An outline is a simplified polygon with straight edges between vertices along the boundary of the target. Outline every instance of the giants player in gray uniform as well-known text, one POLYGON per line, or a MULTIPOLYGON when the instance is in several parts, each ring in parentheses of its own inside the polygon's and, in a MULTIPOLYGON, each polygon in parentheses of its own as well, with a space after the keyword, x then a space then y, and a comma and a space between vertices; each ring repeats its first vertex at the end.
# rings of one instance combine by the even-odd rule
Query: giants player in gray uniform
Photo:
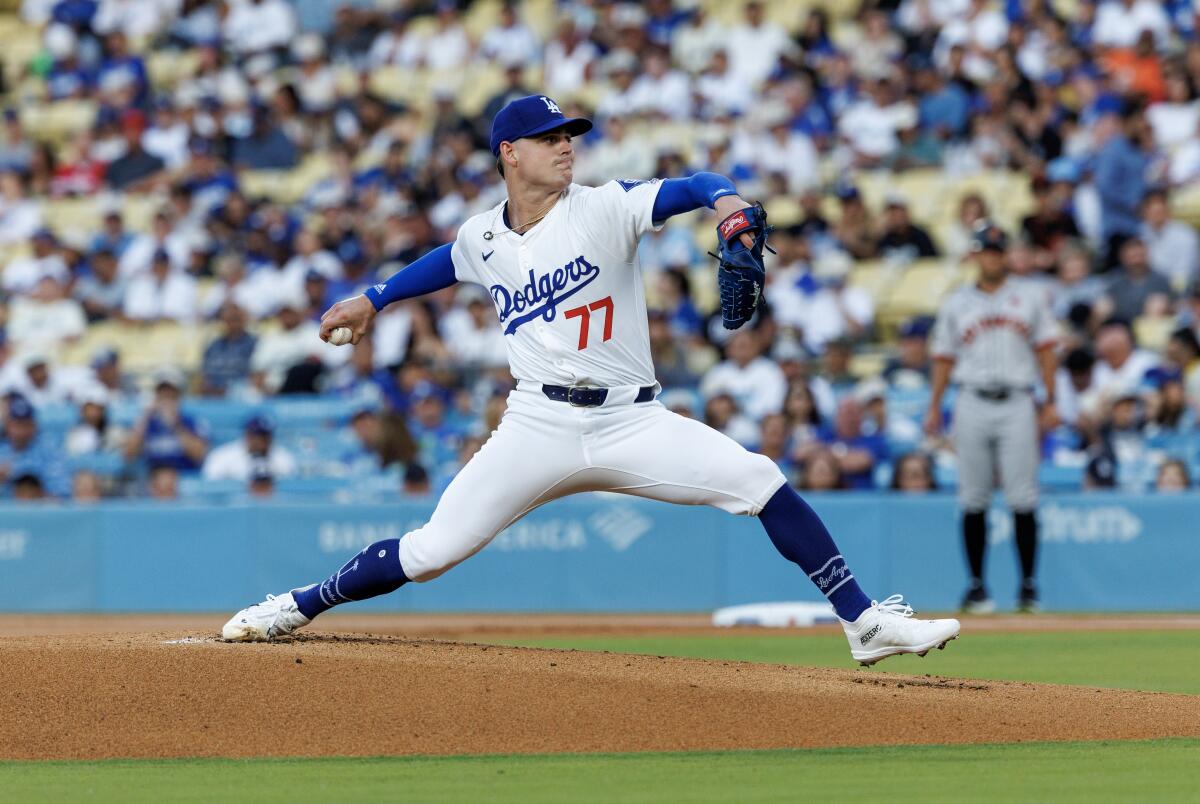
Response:
POLYGON ((553 99, 534 95, 512 101, 493 120, 491 147, 507 189, 507 200, 462 224, 453 243, 438 247, 362 295, 336 304, 322 318, 321 337, 328 340, 336 327, 351 328, 355 343, 367 332, 377 311, 396 301, 465 282, 487 287, 505 336, 512 375, 518 381, 500 425, 445 490, 428 523, 402 536, 370 544, 324 581, 293 589, 236 613, 221 629, 228 641, 262 641, 291 633, 334 606, 391 592, 408 582, 430 582, 485 547, 498 533, 536 507, 581 491, 610 491, 679 504, 709 505, 731 513, 758 517, 772 543, 825 595, 841 619, 854 658, 865 665, 902 652, 922 655, 959 635, 957 619, 919 620, 897 594, 878 603, 866 597, 820 519, 789 485, 777 465, 701 423, 675 414, 659 403, 649 342, 643 279, 637 254, 639 238, 674 215, 708 206, 722 217, 721 231, 726 240, 746 224, 748 206, 728 178, 709 173, 662 181, 613 181, 596 188, 573 184, 574 138, 591 130, 590 120, 566 118, 553 99))
POLYGON ((961 608, 971 613, 987 613, 995 609, 984 583, 984 557, 986 546, 986 513, 999 475, 1006 503, 1013 510, 1015 535, 1022 575, 1018 607, 1025 612, 1037 608, 1037 592, 1034 580, 1037 534, 1036 506, 1038 501, 1039 425, 1033 390, 1040 375, 1046 394, 1040 413, 1042 428, 1051 429, 1059 423, 1055 405, 1055 322, 1043 292, 1030 282, 1009 278, 1006 257, 1007 237, 1001 228, 987 223, 974 232, 972 248, 979 271, 978 282, 955 290, 942 304, 932 336, 933 371, 932 394, 925 422, 926 433, 937 435, 942 427, 942 398, 951 379, 959 386, 953 421, 953 441, 959 464, 958 497, 962 512, 962 532, 971 580, 961 608))

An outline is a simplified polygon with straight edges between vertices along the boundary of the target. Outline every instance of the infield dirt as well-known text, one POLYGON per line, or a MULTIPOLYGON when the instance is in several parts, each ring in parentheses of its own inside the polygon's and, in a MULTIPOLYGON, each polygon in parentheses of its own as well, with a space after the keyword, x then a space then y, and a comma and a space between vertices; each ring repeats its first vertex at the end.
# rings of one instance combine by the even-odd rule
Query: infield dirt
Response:
MULTIPOLYGON (((1051 685, 887 675, 872 672, 487 645, 390 635, 319 633, 276 644, 228 645, 195 628, 199 618, 159 618, 158 626, 186 624, 190 627, 146 632, 153 619, 43 619, 4 618, 0 650, 0 759, 87 759, 125 757, 366 755, 596 752, 1149 738, 1200 735, 1200 697, 1051 685)), ((698 623, 661 623, 665 629, 700 627, 698 623)), ((410 623, 412 633, 436 631, 410 623)), ((936 654, 927 660, 936 672, 936 654)))

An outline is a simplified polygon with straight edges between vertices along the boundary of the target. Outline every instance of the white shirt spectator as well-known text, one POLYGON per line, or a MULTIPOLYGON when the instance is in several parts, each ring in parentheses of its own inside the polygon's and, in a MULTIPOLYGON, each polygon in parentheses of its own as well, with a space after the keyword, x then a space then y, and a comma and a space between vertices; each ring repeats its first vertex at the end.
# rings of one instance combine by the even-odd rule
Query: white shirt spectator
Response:
POLYGON ((757 26, 742 24, 729 31, 727 41, 733 71, 743 82, 748 92, 758 88, 777 66, 780 56, 791 49, 793 45, 786 31, 780 26, 765 21, 757 26))
POLYGON ((367 61, 370 66, 377 67, 392 65, 412 69, 419 67, 425 54, 425 41, 420 35, 406 28, 399 36, 393 30, 385 30, 374 39, 368 54, 367 61))
MULTIPOLYGON (((614 179, 644 179, 649 177, 654 168, 654 155, 652 149, 646 142, 623 135, 619 137, 610 136, 592 147, 580 160, 579 175, 585 183, 598 185, 614 179)), ((615 123, 622 127, 624 123, 615 123)))
POLYGON ((52 351, 62 342, 78 338, 86 332, 87 322, 81 305, 73 299, 63 298, 48 301, 22 296, 14 299, 10 302, 7 330, 10 342, 23 348, 32 348, 41 351, 52 351))
POLYGON ((1184 185, 1200 179, 1200 136, 1189 140, 1179 147, 1171 159, 1168 170, 1169 181, 1173 185, 1184 185))
POLYGON ((374 321, 374 367, 379 368, 399 365, 407 354, 412 328, 412 315, 408 303, 391 304, 377 315, 374 321))
POLYGON ((200 313, 203 319, 210 320, 216 317, 220 308, 227 300, 231 300, 253 320, 257 321, 273 314, 278 309, 278 287, 281 280, 278 272, 270 267, 254 271, 232 286, 224 282, 215 283, 205 291, 200 302, 200 313))
POLYGON ((696 19, 690 24, 677 28, 671 41, 671 51, 674 62, 691 74, 698 74, 707 67, 714 52, 719 49, 725 49, 725 28, 705 15, 696 19))
POLYGON ((1148 224, 1143 224, 1140 234, 1148 249, 1149 260, 1153 270, 1168 278, 1177 290, 1185 288, 1197 277, 1197 272, 1200 268, 1200 237, 1192 226, 1177 220, 1169 220, 1161 228, 1156 230, 1148 224))
POLYGON ((893 152, 898 145, 898 117, 896 113, 900 104, 881 108, 868 96, 856 102, 847 109, 838 122, 839 131, 855 151, 870 157, 881 158, 893 152))
POLYGON ((16 393, 22 396, 36 408, 69 403, 75 393, 89 381, 90 373, 86 367, 69 367, 55 368, 47 363, 47 378, 43 386, 35 386, 29 377, 26 367, 30 365, 32 358, 24 360, 9 360, 0 371, 0 395, 16 393))
POLYGON ((736 147, 734 153, 735 159, 754 164, 761 175, 780 174, 787 178, 789 193, 798 195, 819 184, 819 155, 810 138, 802 133, 776 127, 771 131, 746 140, 753 144, 753 152, 743 153, 736 147))
POLYGON ((1148 30, 1154 34, 1156 48, 1162 50, 1169 42, 1170 22, 1160 3, 1153 0, 1136 0, 1129 7, 1121 0, 1110 0, 1101 4, 1097 11, 1092 31, 1094 42, 1107 46, 1126 48, 1134 46, 1143 31, 1148 30))
POLYGON ((153 321, 167 319, 182 323, 190 323, 196 320, 198 311, 196 282, 190 275, 173 271, 162 281, 150 274, 139 275, 130 281, 126 294, 123 313, 127 318, 142 321, 153 321))
POLYGON ((834 287, 824 286, 807 293, 796 284, 802 279, 805 269, 789 268, 780 271, 771 279, 769 293, 776 319, 782 325, 795 328, 802 333, 805 346, 811 352, 820 353, 830 341, 856 334, 851 329, 850 321, 862 328, 869 327, 874 317, 874 304, 870 294, 863 289, 851 286, 834 287))
POLYGON ((222 32, 231 49, 243 55, 261 52, 275 48, 287 46, 298 33, 295 15, 286 0, 265 0, 255 3, 250 0, 233 3, 222 27, 222 32))
POLYGON ((65 285, 70 281, 70 271, 64 260, 55 253, 42 258, 30 257, 13 260, 3 271, 3 276, 0 284, 9 295, 17 295, 27 293, 33 289, 42 278, 50 277, 65 285))
POLYGON ((304 321, 292 329, 279 329, 260 334, 251 359, 251 370, 256 373, 264 373, 267 389, 273 393, 280 387, 288 369, 314 356, 328 367, 340 366, 349 360, 352 350, 334 346, 322 341, 319 336, 319 325, 313 321, 304 321))
POLYGON ((978 55, 978 50, 991 54, 1005 43, 1008 33, 1008 24, 1002 12, 995 8, 982 10, 972 17, 965 15, 948 23, 942 28, 934 49, 934 59, 939 67, 944 68, 949 64, 950 50, 956 45, 962 45, 968 50, 963 63, 964 72, 973 79, 981 81, 986 80, 992 75, 994 67, 988 57, 978 55))
POLYGON ((739 115, 746 112, 753 98, 737 75, 729 68, 721 72, 707 71, 697 77, 695 84, 696 93, 701 97, 704 116, 709 117, 731 115, 739 115))
POLYGON ((123 280, 130 280, 149 271, 156 251, 161 248, 167 252, 172 269, 178 271, 186 270, 190 255, 190 247, 186 237, 178 233, 169 234, 161 243, 153 234, 147 233, 136 236, 121 256, 118 263, 118 277, 123 280))
POLYGON ((1156 144, 1165 151, 1172 152, 1196 136, 1200 125, 1200 99, 1184 103, 1176 103, 1162 102, 1151 105, 1146 112, 1146 117, 1153 130, 1156 144))
POLYGON ((295 457, 288 450, 273 443, 265 456, 254 456, 250 454, 244 438, 240 438, 235 441, 227 443, 213 449, 205 459, 201 471, 203 478, 207 480, 225 480, 248 481, 256 468, 267 468, 274 478, 288 477, 294 475, 298 469, 295 457))
POLYGON ((22 198, 10 200, 0 197, 0 246, 5 246, 26 241, 36 231, 42 226, 42 214, 40 205, 34 201, 22 198))
POLYGON ((1103 360, 1097 360, 1094 366, 1091 387, 1081 400, 1082 407, 1087 412, 1095 413, 1097 409, 1096 405, 1110 403, 1117 394, 1132 390, 1138 387, 1147 371, 1159 365, 1159 358, 1152 352, 1141 349, 1135 349, 1126 361, 1118 370, 1103 360))
POLYGON ((23 21, 30 25, 41 27, 50 21, 54 7, 58 4, 59 0, 21 0, 20 16, 23 21))
POLYGON ((692 92, 688 76, 677 70, 669 70, 658 78, 646 73, 636 79, 630 89, 630 100, 636 113, 659 114, 670 119, 683 120, 691 118, 692 92))
POLYGON ((517 64, 534 65, 541 60, 542 47, 540 41, 530 28, 518 21, 509 27, 492 27, 483 37, 478 48, 478 57, 502 65, 517 64))
POLYGON ((116 31, 124 33, 129 39, 138 39, 158 33, 177 15, 180 9, 180 3, 172 0, 100 0, 91 27, 98 34, 106 34, 116 31))
POLYGON ((456 22, 431 33, 426 41, 425 62, 428 68, 435 71, 450 71, 464 67, 472 54, 470 41, 462 25, 456 22))
POLYGON ((184 122, 177 122, 169 127, 163 128, 152 126, 143 133, 141 140, 142 147, 149 153, 162 159, 168 169, 174 170, 183 167, 189 159, 188 146, 190 135, 189 127, 184 122))
POLYGON ((786 378, 777 363, 762 356, 752 359, 745 367, 740 367, 733 361, 727 360, 715 366, 702 378, 700 392, 706 400, 720 393, 727 393, 737 402, 740 409, 749 416, 757 420, 768 414, 779 412, 782 408, 787 389, 786 378))
POLYGON ((573 94, 587 83, 587 70, 599 56, 599 51, 595 45, 589 41, 580 41, 569 50, 556 38, 548 44, 545 51, 544 73, 547 92, 553 96, 573 94))

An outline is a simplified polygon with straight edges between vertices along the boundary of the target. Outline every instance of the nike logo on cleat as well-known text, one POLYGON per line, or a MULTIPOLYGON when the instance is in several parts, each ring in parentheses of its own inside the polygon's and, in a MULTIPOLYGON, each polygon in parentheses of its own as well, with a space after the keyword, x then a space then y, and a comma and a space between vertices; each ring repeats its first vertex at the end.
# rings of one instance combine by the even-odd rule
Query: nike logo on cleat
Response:
POLYGON ((494 254, 494 250, 492 250, 485 254, 482 254, 482 258, 485 262, 494 254))
POLYGON ((881 631, 883 625, 877 624, 860 638, 860 645, 864 646, 875 636, 881 631))

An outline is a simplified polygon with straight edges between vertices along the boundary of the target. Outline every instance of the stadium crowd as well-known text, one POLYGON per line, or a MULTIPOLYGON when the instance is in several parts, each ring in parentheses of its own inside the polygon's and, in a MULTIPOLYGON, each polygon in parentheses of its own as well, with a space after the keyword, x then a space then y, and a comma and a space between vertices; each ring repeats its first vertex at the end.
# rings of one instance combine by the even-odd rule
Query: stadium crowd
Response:
POLYGON ((946 176, 1017 175, 1031 202, 1010 224, 1012 273, 1043 286, 1062 329, 1058 403, 1065 425, 1043 436, 1043 465, 1065 471, 1065 487, 1191 489, 1200 458, 1194 422, 1200 407, 1200 237, 1171 210, 1200 183, 1200 1, 881 0, 842 10, 835 4, 673 2, 327 3, 316 0, 23 0, 14 31, 39 37, 27 60, 5 59, 0 147, 0 413, 0 479, 11 498, 172 497, 226 481, 255 496, 272 496, 286 477, 379 477, 391 493, 425 494, 443 487, 498 423, 512 381, 487 292, 465 285, 392 306, 378 317, 373 335, 354 348, 326 346, 316 336, 320 313, 452 238, 461 222, 504 198, 487 142, 491 116, 511 98, 543 91, 598 127, 577 142, 576 182, 675 176, 706 169, 733 177, 742 195, 793 210, 777 221, 764 310, 744 331, 725 333, 705 287, 714 221, 695 217, 646 236, 640 250, 651 302, 649 334, 666 406, 704 421, 775 460, 805 490, 889 488, 915 493, 953 484, 953 455, 919 430, 929 375, 929 316, 881 317, 881 300, 855 279, 867 262, 898 271, 932 259, 953 275, 970 264, 969 233, 997 213, 984 193, 963 193, 950 220, 918 220, 916 200, 895 192, 869 204, 863 181, 933 169, 946 176), (102 324, 153 330, 167 321, 206 336, 199 364, 131 375, 120 351, 97 343, 82 365, 60 357, 102 324), (313 398, 329 401, 328 416, 290 429, 272 414, 279 400, 313 398), (85 231, 46 222, 50 204, 91 198, 99 224, 85 231), (38 129, 45 110, 74 104, 90 110, 86 124, 52 137, 38 129), (142 226, 128 222, 129 199, 149 199, 153 210, 142 226), (288 176, 311 177, 293 198, 272 190, 288 176), (469 78, 490 75, 486 96, 467 104, 469 78), (306 458, 305 427, 331 430, 306 458), (155 76, 153 60, 176 68, 155 76))

